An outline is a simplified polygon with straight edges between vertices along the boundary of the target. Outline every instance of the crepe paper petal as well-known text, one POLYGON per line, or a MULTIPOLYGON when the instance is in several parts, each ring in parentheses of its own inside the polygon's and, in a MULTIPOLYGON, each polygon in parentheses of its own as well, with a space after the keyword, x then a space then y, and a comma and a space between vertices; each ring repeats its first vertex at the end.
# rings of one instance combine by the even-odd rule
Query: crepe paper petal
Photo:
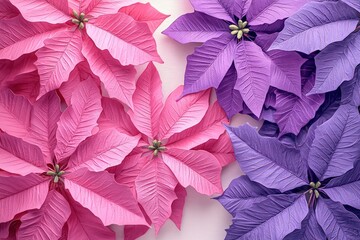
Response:
POLYGON ((231 118, 236 114, 242 111, 243 109, 243 100, 239 91, 235 89, 234 89, 237 79, 237 74, 236 69, 234 65, 233 64, 230 68, 222 81, 216 91, 217 97, 219 103, 226 113, 226 114, 229 119, 231 118))
POLYGON ((229 124, 223 111, 217 102, 214 102, 208 109, 205 115, 201 121, 196 125, 179 133, 172 135, 169 139, 167 143, 167 147, 170 148, 191 149, 202 144, 211 139, 218 139, 221 134, 224 133, 224 129, 223 124, 229 124))
POLYGON ((98 49, 90 38, 86 38, 83 42, 82 52, 85 57, 86 58, 93 73, 97 75, 101 79, 108 94, 110 98, 115 98, 122 102, 131 108, 133 108, 132 96, 133 96, 135 89, 135 79, 136 71, 133 66, 123 66, 109 54, 107 50, 101 51, 98 49))
POLYGON ((226 4, 227 0, 189 0, 196 11, 202 12, 213 17, 224 20, 232 22, 233 20, 230 14, 226 8, 226 4))
POLYGON ((128 135, 133 136, 137 135, 139 132, 134 125, 133 126, 132 120, 127 113, 125 112, 124 107, 121 103, 114 99, 107 98, 103 97, 102 100, 102 104, 103 110, 100 116, 98 121, 100 129, 106 129, 110 128, 115 129, 120 132, 128 135))
POLYGON ((359 200, 360 192, 360 161, 358 161, 353 169, 352 169, 343 175, 339 177, 331 179, 330 181, 323 190, 331 199, 335 201, 340 202, 345 205, 349 205, 355 208, 360 209, 360 204, 359 200))
POLYGON ((354 0, 343 0, 341 1, 347 4, 355 9, 360 12, 360 3, 358 1, 354 0))
POLYGON ((301 222, 307 215, 309 211, 307 202, 304 196, 300 194, 291 194, 287 195, 283 195, 271 196, 266 200, 259 203, 255 203, 250 209, 240 212, 236 215, 230 228, 227 232, 226 240, 233 240, 241 238, 246 239, 260 239, 264 238, 271 239, 283 239, 288 234, 296 229, 301 227, 301 222), (298 214, 291 214, 295 212, 298 214))
POLYGON ((233 180, 230 184, 228 188, 224 191, 223 195, 216 199, 223 205, 225 209, 235 217, 237 213, 247 209, 251 209, 254 204, 266 200, 268 195, 275 193, 278 191, 268 189, 260 184, 253 182, 246 176, 242 176, 233 180))
POLYGON ((356 239, 360 234, 360 220, 356 216, 356 215, 346 210, 340 203, 327 199, 321 198, 318 202, 315 210, 316 214, 316 218, 319 224, 324 231, 328 239, 356 239))
POLYGON ((7 0, 1 0, 0 3, 0 20, 5 20, 13 18, 19 15, 20 13, 18 9, 14 6, 7 0))
POLYGON ((217 139, 209 140, 209 141, 193 149, 196 150, 204 150, 210 153, 217 158, 217 159, 222 167, 226 166, 231 163, 235 161, 235 157, 230 138, 226 132, 225 132, 217 139))
POLYGON ((91 171, 99 172, 116 165, 121 164, 122 160, 136 147, 140 136, 136 137, 132 137, 109 129, 98 132, 96 135, 91 136, 84 141, 80 143, 74 154, 72 154, 69 160, 67 167, 72 171, 82 168, 86 168, 91 171))
POLYGON ((60 99, 55 92, 50 92, 44 96, 34 103, 33 108, 31 115, 31 119, 30 134, 25 139, 26 141, 35 145, 39 147, 43 153, 44 159, 47 163, 53 164, 54 150, 57 142, 56 138, 57 122, 59 121, 61 113, 61 104, 60 99))
POLYGON ((341 89, 342 103, 345 104, 351 104, 355 106, 360 106, 360 66, 358 66, 355 71, 355 75, 353 79, 351 81, 345 82, 343 85, 342 83, 341 89))
POLYGON ((229 32, 229 24, 224 21, 218 19, 210 16, 201 12, 196 12, 192 13, 189 13, 181 16, 166 29, 163 33, 164 34, 183 44, 193 42, 205 42, 214 38, 218 38, 224 34, 229 32))
POLYGON ((135 2, 135 0, 111 0, 113 1, 107 0, 87 0, 85 1, 79 1, 83 3, 82 4, 80 8, 81 8, 82 12, 86 13, 86 14, 94 17, 98 17, 104 15, 113 14, 117 13, 119 9, 135 2))
POLYGON ((237 128, 227 127, 228 134, 229 134, 234 148, 236 159, 239 163, 242 169, 248 176, 251 180, 259 183, 269 188, 279 189, 282 193, 292 189, 303 186, 308 185, 307 168, 307 163, 301 159, 300 152, 296 149, 288 148, 280 143, 277 139, 273 139, 264 137, 259 137, 255 129, 248 125, 237 128), (292 161, 288 161, 288 159, 292 159, 292 161))
POLYGON ((358 23, 358 12, 342 2, 326 1, 318 2, 314 1, 307 4, 299 11, 285 21, 285 27, 273 44, 270 50, 275 49, 279 49, 287 51, 299 51, 308 54, 317 50, 321 50, 331 43, 345 39, 350 33, 354 31, 358 23), (328 33, 332 31, 332 35, 328 33))
POLYGON ((168 149, 162 155, 163 160, 165 163, 172 171, 178 180, 180 184, 184 187, 192 186, 200 193, 209 195, 223 192, 222 191, 221 182, 220 178, 221 168, 215 157, 208 153, 200 150, 196 151, 192 150, 168 149))
POLYGON ((290 2, 286 0, 266 0, 264 1, 252 1, 248 11, 246 15, 247 19, 251 25, 269 24, 273 23, 278 20, 287 18, 291 16, 295 13, 304 5, 311 0, 296 0, 290 2))
POLYGON ((10 20, 6 21, 1 21, 0 26, 0 33, 2 37, 0 41, 0 59, 5 59, 14 60, 18 58, 24 54, 30 53, 44 46, 44 41, 52 37, 57 33, 67 31, 65 26, 52 25, 47 23, 31 23, 26 21, 19 16, 10 20))
POLYGON ((37 66, 40 77, 40 82, 41 86, 40 93, 40 97, 48 92, 52 90, 58 89, 63 82, 68 80, 70 73, 75 67, 79 63, 84 59, 81 53, 82 40, 80 31, 64 31, 54 35, 51 39, 48 39, 44 41, 45 46, 37 51, 36 55, 38 59, 35 63, 36 67, 37 66))
POLYGON ((13 81, 20 75, 28 74, 33 72, 37 70, 37 69, 34 63, 37 59, 36 55, 33 53, 29 53, 31 54, 24 54, 20 57, 17 59, 13 61, 7 60, 1 60, 0 69, 0 77, 3 81, 0 81, 0 86, 5 85, 12 82, 13 81))
POLYGON ((28 100, 21 96, 17 96, 13 94, 10 90, 4 90, 0 92, 0 117, 1 125, 0 127, 3 131, 11 133, 11 135, 17 137, 22 138, 28 135, 30 126, 31 110, 31 105, 28 100))
POLYGON ((116 183, 112 175, 104 171, 102 172, 91 172, 86 169, 81 169, 75 172, 67 174, 64 180, 65 188, 68 189, 74 200, 78 202, 83 206, 89 209, 95 216, 99 217, 102 222, 105 226, 112 224, 124 225, 127 224, 136 224, 147 225, 136 202, 132 197, 130 190, 126 187, 116 183))
POLYGON ((360 35, 357 33, 353 33, 347 37, 344 41, 332 43, 316 56, 315 59, 317 67, 316 72, 316 80, 315 85, 310 94, 318 93, 322 93, 329 92, 335 90, 345 81, 351 80, 354 76, 355 68, 360 62, 360 46, 359 48, 360 40, 360 35))
POLYGON ((0 238, 4 239, 8 239, 9 237, 9 229, 12 222, 13 221, 7 221, 9 222, 0 223, 0 238))
POLYGON ((130 117, 132 121, 138 130, 149 137, 154 138, 157 136, 159 129, 159 125, 160 116, 163 106, 162 97, 163 99, 162 90, 162 85, 159 74, 153 63, 149 63, 147 67, 139 78, 137 82, 137 86, 133 97, 134 105, 134 110, 129 112, 130 117))
POLYGON ((55 190, 51 190, 48 194, 45 201, 39 210, 31 210, 23 216, 21 218, 21 225, 18 231, 17 237, 21 239, 29 239, 33 238, 41 240, 50 239, 57 239, 61 237, 62 231, 63 226, 66 222, 70 215, 71 211, 69 204, 66 200, 60 193, 55 190))
POLYGON ((126 6, 120 9, 119 12, 122 12, 130 16, 135 20, 139 22, 146 23, 151 31, 153 34, 156 30, 169 15, 166 15, 160 12, 156 9, 152 7, 150 3, 142 4, 144 3, 135 3, 129 6, 126 6))
POLYGON ((141 171, 135 182, 137 193, 137 198, 139 202, 143 207, 150 219, 155 228, 155 234, 158 234, 159 230, 163 226, 165 222, 171 215, 172 210, 171 206, 173 202, 177 197, 174 191, 177 184, 178 183, 175 176, 171 171, 164 163, 161 159, 155 158, 146 164, 141 171))
POLYGON ((345 106, 340 107, 331 119, 317 128, 315 131, 315 137, 309 156, 309 166, 314 172, 320 180, 323 180, 332 177, 340 176, 353 168, 355 162, 360 159, 360 116, 357 108, 352 106, 345 106))
POLYGON ((213 87, 217 88, 231 66, 234 59, 234 54, 236 47, 236 42, 233 36, 229 33, 225 33, 219 37, 208 41, 201 46, 195 49, 194 53, 188 57, 188 59, 185 76, 185 82, 183 96, 192 93, 201 91, 213 87))
POLYGON ((80 83, 78 88, 74 92, 71 99, 71 106, 68 107, 62 115, 58 124, 58 128, 56 133, 57 141, 57 145, 55 149, 55 155, 58 160, 63 159, 71 155, 75 150, 79 144, 81 142, 91 135, 93 130, 97 125, 97 121, 102 110, 101 103, 101 96, 98 88, 93 81, 88 80, 80 83))
POLYGON ((119 61, 123 65, 137 65, 152 61, 162 62, 162 61, 156 50, 156 44, 149 29, 145 23, 137 23, 132 17, 120 12, 115 14, 99 16, 97 19, 90 19, 89 23, 86 26, 87 33, 91 38, 99 49, 103 50, 107 49, 113 57, 119 61))
POLYGON ((124 240, 135 240, 144 235, 149 229, 150 228, 146 226, 136 225, 126 225, 124 228, 124 240))
POLYGON ((179 184, 178 184, 175 189, 175 192, 177 196, 177 198, 172 204, 172 213, 170 217, 170 218, 175 224, 179 230, 181 230, 181 226, 183 214, 183 212, 182 210, 184 209, 185 201, 187 194, 186 190, 179 184))
POLYGON ((44 202, 48 193, 49 183, 48 179, 35 174, 30 174, 26 176, 26 181, 24 181, 24 177, 20 176, 12 177, 0 177, 0 206, 2 210, 2 214, 0 216, 0 222, 6 222, 12 220, 16 214, 32 209, 39 209, 44 202))
POLYGON ((68 0, 35 0, 37 1, 29 0, 9 0, 21 13, 22 16, 27 20, 31 22, 47 22, 53 24, 64 23, 72 19, 70 15, 69 12, 68 0))
POLYGON ((115 238, 115 233, 108 228, 103 225, 100 219, 95 216, 89 209, 85 208, 80 204, 72 199, 72 197, 68 193, 67 198, 70 204, 71 210, 71 214, 67 222, 68 228, 68 240, 76 240, 80 239, 85 240, 98 239, 107 240, 111 240, 115 238))
POLYGON ((243 40, 238 44, 235 55, 235 66, 237 70, 238 77, 237 81, 235 85, 235 89, 239 91, 245 103, 256 116, 260 116, 265 99, 270 86, 270 70, 271 62, 269 58, 262 50, 259 46, 252 42, 243 40))
POLYGON ((1 159, 0 164, 0 168, 8 172, 24 176, 30 173, 41 173, 46 172, 47 168, 40 149, 36 146, 28 143, 22 140, 23 139, 16 138, 6 133, 0 132, 0 157, 1 159))
POLYGON ((307 240, 312 239, 325 240, 327 239, 325 234, 321 227, 318 223, 316 219, 315 212, 312 208, 311 210, 310 208, 308 216, 302 221, 300 229, 297 229, 285 237, 284 240, 295 240, 293 239, 302 240, 307 240))
POLYGON ((177 101, 183 89, 182 85, 172 92, 169 96, 166 101, 163 109, 161 112, 159 121, 160 121, 159 131, 158 135, 159 139, 166 139, 170 138, 173 134, 179 133, 196 125, 203 119, 209 106, 210 91, 206 91, 190 95, 183 98, 177 101))
POLYGON ((4 83, 4 88, 8 88, 9 89, 16 95, 24 96, 25 98, 29 100, 32 104, 35 103, 40 91, 40 78, 37 71, 33 71, 33 72, 21 74, 16 76, 13 80, 6 83, 4 83))

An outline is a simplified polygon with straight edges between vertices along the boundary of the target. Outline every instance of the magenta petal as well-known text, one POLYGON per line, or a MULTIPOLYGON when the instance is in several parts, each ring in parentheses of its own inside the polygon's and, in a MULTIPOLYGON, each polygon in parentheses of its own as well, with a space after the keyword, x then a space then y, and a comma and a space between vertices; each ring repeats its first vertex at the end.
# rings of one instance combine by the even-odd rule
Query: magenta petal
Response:
POLYGON ((1 0, 0 9, 0 20, 4 20, 13 18, 19 15, 20 13, 18 9, 14 6, 7 0, 1 0))
POLYGON ((177 196, 177 199, 173 202, 172 207, 172 214, 170 217, 170 218, 175 224, 179 230, 181 230, 181 226, 183 214, 184 204, 185 206, 185 201, 187 194, 187 193, 186 189, 179 184, 178 184, 175 189, 175 192, 177 196))

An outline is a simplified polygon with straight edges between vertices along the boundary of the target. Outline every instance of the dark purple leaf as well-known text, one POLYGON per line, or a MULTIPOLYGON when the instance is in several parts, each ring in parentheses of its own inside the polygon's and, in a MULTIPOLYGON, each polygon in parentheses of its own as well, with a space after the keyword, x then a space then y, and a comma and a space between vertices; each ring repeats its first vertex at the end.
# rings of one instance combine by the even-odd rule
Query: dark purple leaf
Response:
POLYGON ((350 81, 344 82, 341 87, 342 103, 343 104, 352 104, 356 106, 359 106, 360 104, 360 64, 356 69, 354 78, 350 81))

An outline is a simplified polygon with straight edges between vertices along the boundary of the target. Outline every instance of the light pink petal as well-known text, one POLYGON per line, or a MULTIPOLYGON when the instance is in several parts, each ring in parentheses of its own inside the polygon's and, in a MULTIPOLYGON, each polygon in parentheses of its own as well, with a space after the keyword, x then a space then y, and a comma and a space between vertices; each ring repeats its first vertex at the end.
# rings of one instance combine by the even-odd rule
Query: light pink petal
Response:
POLYGON ((157 234, 166 221, 170 217, 172 212, 171 205, 172 203, 177 197, 174 191, 176 186, 178 182, 176 178, 169 168, 168 168, 160 158, 154 158, 149 161, 144 167, 141 171, 135 182, 136 186, 137 194, 137 198, 140 203, 151 220, 151 221, 155 228, 155 233, 157 234))
POLYGON ((98 49, 90 38, 86 38, 83 45, 82 52, 88 62, 93 73, 97 75, 101 79, 108 94, 111 98, 115 98, 122 102, 131 108, 133 107, 132 96, 135 90, 135 79, 136 71, 133 66, 123 66, 116 60, 111 56, 107 50, 102 51, 98 49))
POLYGON ((64 23, 72 19, 69 14, 68 0, 35 0, 37 1, 31 0, 9 0, 12 4, 18 8, 22 15, 25 19, 31 22, 46 22, 54 24, 60 23, 64 23))
POLYGON ((200 150, 195 151, 193 150, 167 149, 162 155, 163 160, 165 163, 172 171, 177 178, 180 184, 184 187, 190 186, 194 187, 196 191, 203 194, 210 195, 218 193, 222 193, 221 178, 220 179, 221 171, 221 167, 216 158, 208 152, 200 150))
POLYGON ((26 141, 35 145, 39 147, 43 154, 44 158, 47 163, 53 163, 54 151, 56 144, 56 136, 57 122, 59 121, 61 113, 61 106, 59 98, 55 92, 50 92, 35 103, 33 109, 31 117, 31 121, 30 134, 25 139, 26 141))
POLYGON ((18 58, 24 54, 30 53, 44 46, 44 40, 48 39, 52 37, 59 32, 66 31, 67 27, 62 25, 52 25, 44 22, 40 23, 31 23, 26 21, 20 16, 9 20, 0 22, 0 59, 5 59, 14 60, 18 58))
POLYGON ((76 151, 70 158, 68 165, 72 172, 73 171, 84 167, 91 171, 103 171, 107 168, 121 164, 125 157, 137 146, 140 136, 134 137, 129 136, 110 129, 99 132, 95 135, 90 137, 80 144, 76 151))
POLYGON ((19 138, 14 137, 5 133, 0 133, 0 168, 8 172, 22 175, 24 176, 30 173, 41 173, 45 172, 47 168, 40 149, 35 145, 30 144, 26 142, 19 138))
POLYGON ((93 214, 89 209, 85 208, 77 202, 73 200, 71 196, 68 196, 68 200, 70 204, 71 208, 71 214, 67 222, 68 228, 68 236, 67 240, 89 240, 96 239, 107 240, 111 240, 115 239, 115 233, 108 228, 104 226, 100 219, 93 214))
POLYGON ((0 215, 0 222, 5 222, 9 221, 14 218, 16 214, 32 209, 39 209, 42 205, 46 198, 48 192, 49 184, 47 179, 35 174, 30 174, 25 177, 27 178, 21 176, 17 177, 0 177, 0 208, 2 211, 0 215))
POLYGON ((100 127, 100 129, 115 129, 122 133, 124 133, 128 135, 135 136, 139 134, 139 132, 135 127, 132 122, 132 121, 129 116, 125 111, 124 107, 121 103, 116 100, 107 98, 103 98, 102 101, 103 110, 101 114, 98 122, 100 127))
POLYGON ((27 136, 29 132, 31 112, 32 107, 28 100, 21 96, 16 96, 9 90, 0 91, 0 123, 1 121, 0 129, 7 132, 13 136, 21 138, 27 136))
POLYGON ((180 231, 181 229, 181 225, 182 221, 183 211, 185 203, 185 199, 187 195, 185 188, 184 188, 179 184, 178 184, 175 189, 175 192, 177 196, 177 198, 172 204, 172 214, 170 217, 170 218, 175 224, 180 231))
POLYGON ((101 219, 102 223, 106 226, 112 224, 122 225, 129 224, 134 224, 147 225, 147 224, 137 204, 137 202, 132 196, 130 189, 115 182, 113 175, 112 175, 107 172, 91 172, 86 169, 82 169, 66 175, 65 181, 65 186, 70 192, 74 200, 78 202, 83 206, 87 208, 95 215, 101 219))
POLYGON ((114 58, 120 61, 121 65, 137 65, 152 61, 162 62, 162 61, 156 50, 156 44, 152 34, 146 24, 137 22, 131 17, 121 12, 116 14, 101 16, 90 21, 86 26, 87 32, 99 49, 103 50, 107 49, 114 58))
POLYGON ((131 4, 137 1, 133 0, 84 0, 81 7, 82 11, 87 14, 92 16, 97 17, 104 15, 117 13, 120 8, 131 4))
POLYGON ((184 87, 179 87, 174 91, 173 91, 167 99, 164 108, 161 113, 160 117, 159 136, 159 140, 167 139, 176 133, 179 133, 194 126, 200 122, 203 118, 209 106, 209 102, 210 90, 207 91, 188 95, 178 100, 184 87))
POLYGON ((195 148, 195 150, 204 150, 210 153, 217 158, 217 159, 222 167, 223 167, 235 161, 235 157, 234 152, 231 141, 227 133, 223 133, 219 138, 219 139, 214 140, 210 140, 207 142, 195 148))
POLYGON ((40 79, 37 71, 34 71, 30 73, 26 73, 19 75, 18 75, 12 80, 14 81, 7 82, 4 87, 9 88, 14 94, 18 95, 23 96, 27 99, 33 104, 36 100, 39 94, 40 86, 40 82, 39 84, 40 79))
POLYGON ((65 111, 60 118, 56 135, 57 139, 57 145, 55 149, 55 155, 58 160, 64 159, 72 154, 80 143, 92 134, 93 129, 97 126, 97 121, 102 110, 101 103, 101 97, 99 89, 92 80, 88 80, 80 83, 78 87, 74 92, 71 99, 71 105, 65 111))
POLYGON ((0 0, 0 20, 10 19, 15 17, 19 15, 20 13, 16 7, 11 4, 8 0, 0 0))
POLYGON ((133 97, 134 107, 134 111, 129 110, 129 114, 134 124, 139 131, 147 136, 151 138, 155 138, 158 133, 159 129, 159 120, 161 111, 163 107, 162 98, 163 98, 162 91, 162 83, 158 72, 153 63, 149 63, 145 70, 139 78, 137 82, 137 86, 133 97))
POLYGON ((18 231, 17 237, 20 239, 35 239, 39 240, 56 239, 60 238, 62 234, 62 230, 63 226, 66 222, 70 215, 71 211, 70 207, 67 201, 60 193, 55 190, 51 190, 48 194, 45 201, 39 210, 32 210, 27 213, 20 218, 22 223, 18 231))
POLYGON ((37 51, 36 56, 37 54, 38 59, 35 64, 37 66, 40 77, 40 85, 41 83, 40 96, 41 96, 52 90, 59 88, 61 84, 69 79, 70 72, 74 69, 77 64, 84 60, 81 51, 82 40, 81 37, 81 32, 76 30, 77 31, 68 31, 57 34, 50 39, 45 40, 45 46, 37 51))
POLYGON ((206 142, 211 139, 218 139, 221 134, 225 132, 225 127, 224 129, 223 124, 228 124, 227 118, 224 112, 218 103, 216 102, 210 106, 206 113, 204 117, 200 122, 200 123, 186 130, 174 135, 170 137, 166 147, 173 148, 190 149, 195 147, 206 142))
POLYGON ((142 22, 147 24, 151 32, 154 33, 155 31, 161 24, 169 15, 166 15, 160 12, 156 9, 152 7, 150 3, 142 4, 144 3, 137 3, 121 8, 120 11, 130 16, 135 20, 139 22, 142 22))

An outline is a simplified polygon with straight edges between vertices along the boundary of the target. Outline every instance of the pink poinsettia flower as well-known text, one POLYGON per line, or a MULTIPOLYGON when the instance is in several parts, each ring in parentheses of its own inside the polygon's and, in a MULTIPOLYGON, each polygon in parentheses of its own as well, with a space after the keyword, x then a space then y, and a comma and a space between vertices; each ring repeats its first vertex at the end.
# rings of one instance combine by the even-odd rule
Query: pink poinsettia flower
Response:
POLYGON ((87 61, 93 73, 99 77, 103 83, 110 96, 114 97, 132 107, 131 96, 135 89, 134 82, 135 71, 133 67, 128 65, 136 65, 151 61, 163 62, 157 53, 155 40, 151 34, 167 16, 160 13, 148 4, 136 4, 126 7, 133 0, 88 0, 84 1, 62 0, 5 0, 12 3, 21 14, 16 17, 0 19, 0 59, 16 60, 23 55, 36 51, 37 59, 35 63, 40 77, 40 97, 50 91, 59 88, 63 82, 68 81, 71 72, 80 62, 87 61))
POLYGON ((33 106, 23 97, 14 95, 10 90, 0 92, 0 120, 2 124, 0 134, 0 230, 0 236, 9 234, 8 229, 12 222, 21 221, 16 234, 18 239, 56 239, 61 237, 65 228, 69 239, 102 239, 114 239, 114 234, 106 226, 113 224, 147 224, 141 211, 129 188, 116 182, 113 175, 103 170, 121 163, 124 158, 137 146, 140 136, 130 136, 116 131, 108 130, 98 131, 97 122, 102 110, 100 90, 93 81, 89 80, 81 82, 71 97, 71 104, 61 113, 61 102, 57 94, 53 91, 40 98, 33 106))
MULTIPOLYGON (((136 90, 133 97, 134 109, 126 112, 118 102, 104 98, 104 109, 99 121, 100 129, 116 129, 120 132, 135 136, 142 135, 141 139, 138 145, 131 154, 118 167, 108 170, 115 173, 117 181, 130 187, 148 218, 149 224, 153 224, 157 234, 165 221, 171 219, 180 229, 183 208, 186 194, 185 188, 191 186, 199 193, 209 195, 217 194, 222 192, 221 179, 221 167, 233 161, 234 157, 228 137, 224 133, 224 128, 222 124, 227 122, 226 116, 217 102, 209 104, 210 91, 189 95, 177 101, 182 91, 182 87, 178 88, 170 94, 163 105, 162 85, 159 74, 151 62, 138 80, 136 90)), ((126 226, 125 231, 126 239, 133 239, 146 232, 149 228, 138 226, 126 226)))

